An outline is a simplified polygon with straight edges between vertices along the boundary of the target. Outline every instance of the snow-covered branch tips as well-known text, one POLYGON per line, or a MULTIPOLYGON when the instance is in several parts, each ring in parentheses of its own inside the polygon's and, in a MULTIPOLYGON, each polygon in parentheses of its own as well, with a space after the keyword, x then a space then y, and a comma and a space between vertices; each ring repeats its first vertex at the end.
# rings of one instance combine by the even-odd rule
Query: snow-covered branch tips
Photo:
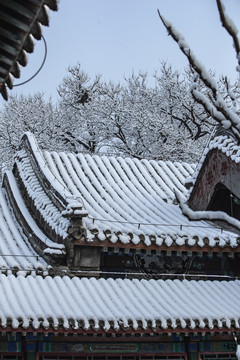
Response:
MULTIPOLYGON (((216 82, 211 72, 207 71, 201 63, 196 57, 186 42, 183 36, 175 28, 170 22, 163 17, 159 10, 158 11, 159 16, 168 33, 177 43, 180 49, 187 58, 190 65, 195 75, 193 83, 190 90, 195 101, 202 105, 206 112, 218 123, 226 129, 231 129, 235 136, 240 140, 240 106, 239 98, 236 94, 236 86, 231 86, 230 82, 225 76, 220 80, 220 84, 222 87, 216 82), (200 83, 204 84, 204 87, 199 87, 200 83)), ((222 25, 232 38, 238 64, 237 65, 236 70, 240 73, 240 43, 237 35, 238 29, 226 13, 225 8, 221 0, 216 0, 217 7, 222 25)))

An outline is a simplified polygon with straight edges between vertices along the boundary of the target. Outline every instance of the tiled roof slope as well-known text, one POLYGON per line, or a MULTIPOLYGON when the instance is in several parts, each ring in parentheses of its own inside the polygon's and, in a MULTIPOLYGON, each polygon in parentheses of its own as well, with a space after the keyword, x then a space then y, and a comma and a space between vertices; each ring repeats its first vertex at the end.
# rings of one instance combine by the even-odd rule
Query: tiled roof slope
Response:
MULTIPOLYGON (((8 199, 8 205, 10 210, 12 214, 14 213, 18 223, 22 230, 22 231, 28 239, 31 245, 35 250, 37 254, 47 258, 47 254, 58 256, 65 255, 65 246, 52 241, 43 233, 30 213, 20 193, 19 188, 13 175, 9 170, 4 175, 3 183, 5 187, 5 192, 8 199)), ((20 248, 21 246, 21 240, 15 240, 20 248)))
POLYGON ((27 62, 27 53, 33 52, 34 48, 34 38, 40 41, 42 34, 42 25, 49 26, 49 9, 53 10, 57 10, 58 0, 29 0, 25 1, 19 0, 0 0, 0 32, 1 36, 0 47, 0 92, 5 99, 7 99, 7 92, 6 85, 11 89, 13 86, 13 77, 18 78, 20 77, 20 66, 26 66, 27 62))
POLYGON ((101 330, 107 331, 112 330, 143 329, 160 330, 173 329, 180 330, 184 329, 197 330, 219 329, 223 330, 239 328, 240 322, 240 281, 218 281, 158 280, 100 279, 90 278, 48 277, 44 278, 40 276, 16 277, 12 275, 6 276, 2 274, 0 278, 1 295, 0 300, 0 328, 10 328, 39 329, 52 331, 61 329, 74 332, 74 331, 101 330))
MULTIPOLYGON (((21 145, 19 151, 16 153, 13 172, 17 183, 19 192, 27 205, 30 216, 35 219, 47 238, 53 240, 51 246, 53 254, 55 248, 63 246, 64 242, 68 240, 69 231, 75 231, 74 222, 69 219, 74 217, 79 227, 82 217, 86 216, 86 212, 83 208, 81 203, 72 195, 62 182, 57 179, 49 169, 35 140, 32 134, 28 133, 23 136, 21 145)), ((5 173, 3 185, 11 189, 13 181, 9 181, 9 173, 5 173)), ((39 248, 45 249, 46 245, 44 240, 39 248)), ((13 188, 12 192, 14 201, 15 190, 13 188)), ((22 223, 24 221, 25 213, 21 212, 23 215, 22 223)), ((17 209, 16 216, 20 213, 17 209)), ((79 235, 75 232, 75 237, 79 235)))
POLYGON ((10 207, 7 201, 4 190, 0 189, 0 272, 8 273, 20 273, 24 274, 40 272, 46 272, 47 268, 47 263, 35 252, 28 239, 23 233, 20 228, 19 225, 15 219, 10 207))
POLYGON ((168 249, 174 247, 179 249, 183 246, 187 246, 190 252, 192 247, 202 248, 206 246, 213 248, 235 248, 239 246, 239 237, 233 233, 221 230, 205 221, 191 221, 183 215, 181 209, 174 202, 176 189, 184 197, 187 193, 184 185, 185 179, 194 173, 194 165, 149 160, 143 160, 93 156, 87 155, 50 152, 44 151, 44 157, 47 165, 59 182, 64 183, 66 187, 83 205, 89 215, 82 220, 87 229, 87 238, 89 242, 96 240, 100 243, 108 242, 119 246, 128 245, 141 247, 153 245, 157 247, 164 247, 168 249))
POLYGON ((32 134, 25 133, 20 151, 16 154, 15 165, 15 175, 24 189, 24 197, 28 197, 29 201, 37 212, 37 216, 41 224, 48 224, 50 229, 48 238, 54 240, 50 235, 59 236, 58 242, 64 244, 72 236, 77 240, 85 240, 90 244, 101 246, 107 246, 148 248, 152 246, 155 248, 181 250, 185 246, 189 251, 206 248, 217 251, 224 248, 230 251, 239 247, 239 238, 237 234, 217 228, 214 224, 199 220, 190 221, 182 212, 179 206, 175 202, 175 191, 181 194, 184 199, 188 191, 184 188, 185 179, 193 175, 195 166, 183 163, 117 158, 49 152, 41 152, 32 134), (74 222, 77 218, 77 227, 82 221, 82 229, 74 228, 74 222))

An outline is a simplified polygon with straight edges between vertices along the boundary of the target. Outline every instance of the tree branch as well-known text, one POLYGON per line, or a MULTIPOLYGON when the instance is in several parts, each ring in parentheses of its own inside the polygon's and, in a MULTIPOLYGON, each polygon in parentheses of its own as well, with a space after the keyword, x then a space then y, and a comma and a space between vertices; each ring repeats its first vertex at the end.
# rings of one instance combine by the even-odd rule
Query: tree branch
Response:
POLYGON ((239 40, 237 35, 238 31, 235 25, 231 19, 229 18, 225 12, 225 8, 221 1, 222 0, 216 0, 220 18, 222 25, 228 33, 232 38, 233 40, 233 44, 236 52, 238 63, 239 66, 240 64, 240 45, 239 40))
POLYGON ((192 67, 199 75, 201 79, 204 83, 213 93, 214 98, 216 97, 217 91, 217 85, 215 81, 209 74, 203 66, 197 59, 190 49, 183 36, 173 27, 171 23, 166 20, 161 14, 159 10, 158 9, 158 13, 161 20, 168 32, 178 45, 180 49, 188 59, 189 62, 192 67))
MULTIPOLYGON (((159 16, 163 24, 173 39, 177 42, 180 49, 184 54, 187 58, 190 64, 195 71, 208 89, 213 95, 213 106, 207 101, 207 97, 202 94, 196 90, 197 85, 193 84, 191 92, 197 102, 203 105, 205 109, 209 114, 225 128, 231 128, 234 132, 238 139, 240 139, 240 120, 238 115, 233 110, 229 108, 224 100, 220 94, 219 94, 217 85, 215 81, 211 75, 206 71, 204 67, 197 59, 194 55, 185 41, 184 37, 162 16, 158 10, 159 16)), ((217 0, 218 5, 220 5, 220 10, 225 14, 220 0, 217 0)), ((229 18, 226 24, 228 25, 231 23, 229 18)), ((236 29, 234 29, 233 34, 236 33, 236 29)), ((239 45, 238 43, 237 49, 239 45)))

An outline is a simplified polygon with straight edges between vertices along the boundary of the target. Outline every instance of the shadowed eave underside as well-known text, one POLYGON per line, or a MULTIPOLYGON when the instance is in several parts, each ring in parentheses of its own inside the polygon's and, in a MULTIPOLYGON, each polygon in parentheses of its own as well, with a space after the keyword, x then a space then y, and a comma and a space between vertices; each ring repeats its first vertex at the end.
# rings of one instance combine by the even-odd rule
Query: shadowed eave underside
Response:
POLYGON ((49 26, 49 9, 56 11, 58 7, 58 0, 28 0, 24 1, 20 0, 0 0, 0 81, 0 92, 6 101, 8 97, 7 88, 12 89, 13 85, 13 78, 20 78, 20 66, 27 66, 27 53, 32 53, 34 50, 34 38, 40 40, 42 36, 42 25, 49 26))

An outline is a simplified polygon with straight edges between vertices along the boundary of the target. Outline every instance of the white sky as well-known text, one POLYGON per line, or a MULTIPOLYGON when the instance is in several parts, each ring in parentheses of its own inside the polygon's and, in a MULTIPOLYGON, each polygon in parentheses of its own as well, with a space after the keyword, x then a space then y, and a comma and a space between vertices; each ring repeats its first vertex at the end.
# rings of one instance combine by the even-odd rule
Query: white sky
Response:
MULTIPOLYGON (((157 14, 157 8, 182 33, 194 52, 207 68, 213 68, 218 75, 224 74, 234 79, 237 75, 234 70, 236 66, 235 55, 232 45, 232 41, 220 24, 215 0, 60 0, 59 11, 55 13, 51 11, 50 28, 44 27, 43 33, 46 39, 48 47, 48 54, 46 63, 40 73, 28 84, 15 88, 10 93, 22 93, 26 95, 39 91, 45 93, 46 98, 51 96, 54 100, 58 99, 56 89, 66 75, 68 66, 81 63, 83 69, 92 76, 100 73, 107 80, 121 81, 125 76, 131 75, 133 70, 137 71, 140 69, 152 73, 158 68, 161 61, 166 60, 177 69, 182 70, 187 64, 183 54, 179 50, 177 45, 168 35, 157 14)), ((24 81, 34 74, 41 64, 44 54, 43 43, 38 41, 33 54, 29 55, 29 62, 26 68, 22 69, 20 81, 16 79, 14 84, 24 81)), ((224 0, 228 15, 233 19, 236 25, 240 28, 240 0, 224 0)))

